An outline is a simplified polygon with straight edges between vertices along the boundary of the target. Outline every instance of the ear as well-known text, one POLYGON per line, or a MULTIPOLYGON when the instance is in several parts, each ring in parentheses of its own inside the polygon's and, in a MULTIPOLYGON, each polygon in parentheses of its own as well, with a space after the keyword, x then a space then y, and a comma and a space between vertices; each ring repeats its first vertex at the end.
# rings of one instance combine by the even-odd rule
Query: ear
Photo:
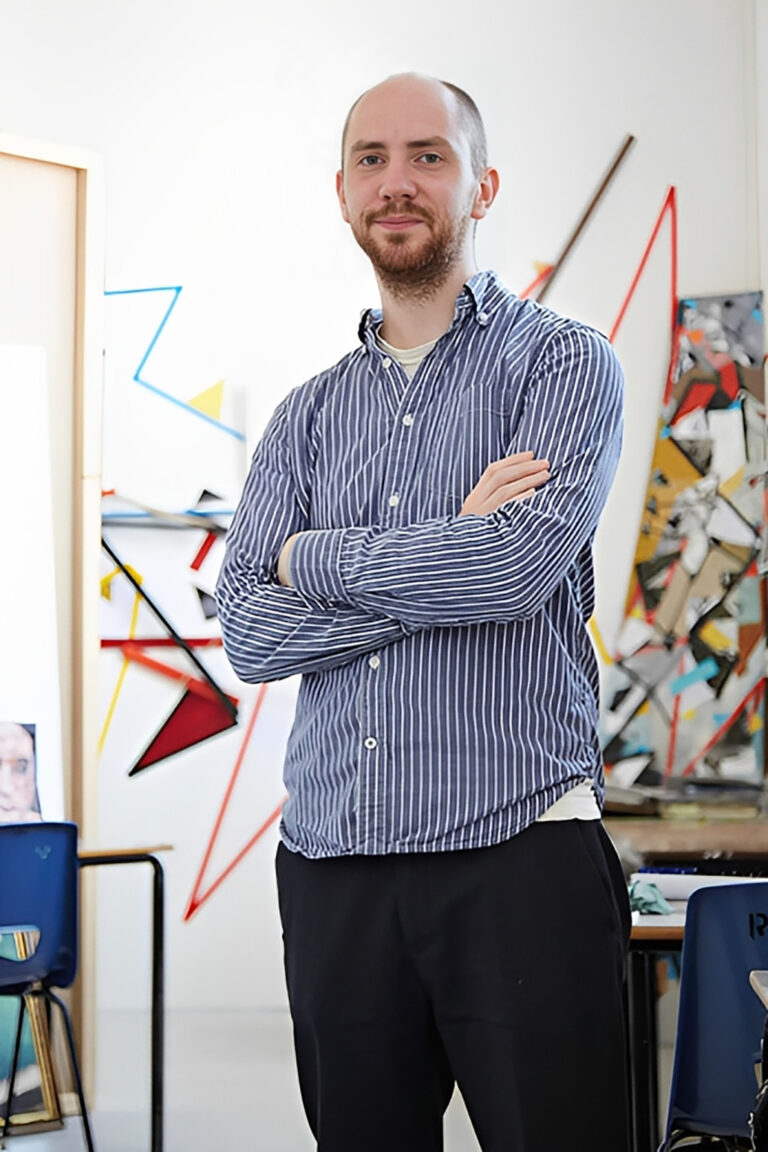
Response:
POLYGON ((342 216, 346 223, 350 223, 350 220, 344 191, 343 180, 343 171, 339 170, 336 175, 336 191, 340 206, 342 216))
POLYGON ((481 219, 486 215, 494 201, 499 188, 499 176, 497 170, 493 168, 487 168, 480 179, 475 200, 470 214, 472 219, 481 219))

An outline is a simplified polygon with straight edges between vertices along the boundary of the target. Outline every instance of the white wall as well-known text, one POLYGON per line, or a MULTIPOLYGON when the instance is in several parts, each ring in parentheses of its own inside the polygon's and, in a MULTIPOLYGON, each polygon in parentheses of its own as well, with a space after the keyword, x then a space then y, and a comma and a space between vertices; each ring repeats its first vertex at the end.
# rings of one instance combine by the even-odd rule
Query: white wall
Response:
POLYGON ((760 265, 760 285, 764 292, 768 286, 768 52, 768 3, 764 0, 755 0, 754 8, 752 81, 755 89, 754 112, 753 121, 755 162, 754 183, 757 202, 758 230, 758 245, 760 265))
MULTIPOLYGON (((419 0, 406 6, 370 7, 344 0, 289 0, 267 8, 240 0, 0 0, 0 131, 85 146, 105 155, 107 180, 107 289, 181 284, 185 287, 152 367, 157 380, 183 398, 225 378, 230 419, 246 424, 251 443, 282 394, 353 346, 359 308, 376 301, 371 275, 338 216, 333 189, 340 127, 348 105, 365 87, 392 72, 414 68, 452 80, 472 92, 485 114, 492 155, 502 175, 502 194, 479 234, 479 258, 518 290, 533 277, 533 261, 554 259, 627 131, 638 141, 547 302, 608 331, 614 319, 670 183, 678 187, 680 291, 687 294, 755 289, 768 269, 765 223, 759 236, 757 172, 767 188, 765 149, 758 151, 758 114, 767 136, 768 19, 764 0, 538 0, 494 0, 470 7, 462 0, 419 0)), ((129 782, 124 771, 167 701, 137 675, 119 705, 102 761, 100 791, 104 842, 168 840, 170 1004, 284 1004, 272 876, 273 835, 263 839, 188 925, 180 921, 240 740, 231 733, 129 782)), ((627 374, 627 431, 624 457, 598 543, 599 622, 609 646, 617 628, 631 559, 667 355, 669 273, 666 229, 616 343, 627 374)), ((181 413, 170 435, 165 415, 140 420, 146 432, 135 453, 126 450, 119 421, 110 430, 107 479, 126 489, 193 491, 205 481, 199 428, 181 413)), ((135 966, 146 950, 146 897, 136 876, 105 878, 99 918, 107 941, 121 930, 121 946, 102 948, 101 1003, 142 1003, 147 979, 135 966)), ((272 692, 266 735, 251 757, 218 863, 230 858, 279 796, 279 740, 292 688, 272 692)), ((128 318, 114 345, 126 344, 125 363, 113 352, 108 382, 126 405, 151 403, 130 388, 130 341, 139 349, 144 328, 128 318)), ((106 658, 102 702, 106 710, 118 667, 106 658)))

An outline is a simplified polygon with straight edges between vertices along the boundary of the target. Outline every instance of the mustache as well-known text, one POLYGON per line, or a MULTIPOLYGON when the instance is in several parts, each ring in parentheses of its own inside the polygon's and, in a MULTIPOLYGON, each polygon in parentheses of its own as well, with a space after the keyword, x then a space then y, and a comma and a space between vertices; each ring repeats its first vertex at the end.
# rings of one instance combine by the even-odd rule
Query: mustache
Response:
POLYGON ((434 219, 433 215, 429 210, 405 202, 401 203, 392 203, 383 209, 369 211, 365 216, 366 225, 391 217, 410 217, 420 219, 428 223, 432 223, 434 219))

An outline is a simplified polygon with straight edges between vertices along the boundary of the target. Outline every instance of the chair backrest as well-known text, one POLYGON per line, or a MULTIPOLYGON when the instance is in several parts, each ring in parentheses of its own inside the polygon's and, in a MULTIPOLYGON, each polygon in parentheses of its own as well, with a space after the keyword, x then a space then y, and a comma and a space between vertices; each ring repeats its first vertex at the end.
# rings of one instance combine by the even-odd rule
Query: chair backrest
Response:
POLYGON ((676 1128, 713 1135, 749 1137, 748 1119, 758 1088, 755 1072, 766 1012, 750 986, 750 970, 768 967, 768 881, 698 888, 688 900, 681 966, 680 1000, 666 1136, 676 1128))
POLYGON ((78 939, 78 886, 77 825, 67 822, 39 822, 20 824, 0 824, 0 931, 34 927, 40 931, 40 937, 33 955, 23 960, 13 960, 0 956, 0 992, 7 992, 39 980, 46 986, 67 987, 72 983, 77 969, 78 939))

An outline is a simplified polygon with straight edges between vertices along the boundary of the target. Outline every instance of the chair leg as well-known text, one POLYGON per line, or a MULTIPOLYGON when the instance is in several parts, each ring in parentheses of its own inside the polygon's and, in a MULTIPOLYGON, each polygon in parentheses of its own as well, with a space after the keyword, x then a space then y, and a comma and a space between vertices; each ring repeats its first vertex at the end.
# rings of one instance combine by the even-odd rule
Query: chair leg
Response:
POLYGON ((63 1001, 50 990, 46 990, 44 995, 60 1009, 64 1022, 73 1076, 80 1106, 84 1134, 88 1152, 96 1152, 92 1136, 80 1071, 69 1013, 63 1001))
POLYGON ((2 1132, 0 1136, 0 1150, 5 1148, 5 1138, 9 1135, 10 1127, 10 1120, 21 1042, 26 1003, 22 994, 19 998, 19 1012, 14 1045, 10 1074, 8 1082, 8 1094, 4 1111, 4 1120, 2 1132))

